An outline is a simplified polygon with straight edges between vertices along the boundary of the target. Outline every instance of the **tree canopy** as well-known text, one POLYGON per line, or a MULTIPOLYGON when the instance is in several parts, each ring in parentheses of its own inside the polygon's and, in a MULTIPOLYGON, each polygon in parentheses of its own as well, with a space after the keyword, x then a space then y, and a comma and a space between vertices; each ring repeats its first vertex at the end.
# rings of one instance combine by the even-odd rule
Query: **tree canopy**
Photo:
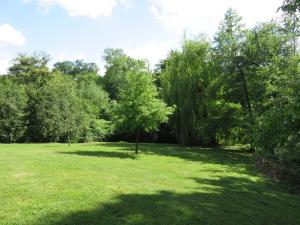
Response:
POLYGON ((167 122, 168 118, 172 113, 172 107, 168 107, 163 101, 158 98, 158 93, 154 83, 153 77, 148 73, 144 71, 130 71, 126 77, 126 84, 120 91, 120 95, 118 103, 116 104, 114 112, 116 117, 117 126, 123 130, 136 133, 136 154, 138 154, 138 147, 139 137, 141 132, 148 132, 157 130, 160 124, 164 122, 167 122))

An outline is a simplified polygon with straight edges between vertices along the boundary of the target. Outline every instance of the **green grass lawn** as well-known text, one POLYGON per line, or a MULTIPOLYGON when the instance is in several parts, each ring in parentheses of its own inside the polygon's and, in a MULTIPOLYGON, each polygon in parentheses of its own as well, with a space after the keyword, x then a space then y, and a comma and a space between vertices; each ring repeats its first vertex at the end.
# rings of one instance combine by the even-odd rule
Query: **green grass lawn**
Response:
POLYGON ((186 148, 169 145, 140 144, 141 153, 137 156, 133 155, 133 144, 117 143, 94 143, 92 144, 74 144, 70 148, 65 144, 22 144, 0 145, 0 224, 61 225, 92 225, 97 224, 114 225, 123 224, 142 225, 146 224, 161 225, 183 225, 187 224, 236 225, 300 225, 300 196, 288 193, 287 185, 272 182, 266 179, 254 169, 252 156, 248 153, 232 150, 192 148, 186 148))

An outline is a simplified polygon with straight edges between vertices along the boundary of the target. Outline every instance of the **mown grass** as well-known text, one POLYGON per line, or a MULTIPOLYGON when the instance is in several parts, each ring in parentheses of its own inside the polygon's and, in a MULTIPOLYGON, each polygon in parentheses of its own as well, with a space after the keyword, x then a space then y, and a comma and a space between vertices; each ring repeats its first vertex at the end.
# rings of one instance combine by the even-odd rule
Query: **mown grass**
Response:
POLYGON ((59 225, 93 225, 97 224, 114 225, 122 224, 141 225, 147 224, 160 225, 208 224, 215 225, 300 225, 300 196, 289 193, 286 185, 269 181, 259 174, 253 166, 251 154, 229 149, 186 148, 169 145, 145 144, 140 145, 141 152, 139 156, 134 155, 132 144, 120 143, 95 143, 91 144, 74 144, 70 148, 64 144, 22 144, 0 145, 0 224, 59 225))

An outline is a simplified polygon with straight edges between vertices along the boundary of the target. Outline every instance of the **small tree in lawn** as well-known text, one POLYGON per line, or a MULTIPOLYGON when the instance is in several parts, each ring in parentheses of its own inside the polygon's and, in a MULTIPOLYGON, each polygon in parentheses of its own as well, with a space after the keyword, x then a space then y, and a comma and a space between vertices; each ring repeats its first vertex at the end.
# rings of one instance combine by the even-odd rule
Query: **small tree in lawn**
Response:
POLYGON ((167 121, 169 116, 173 113, 173 107, 168 107, 162 100, 158 98, 158 92, 153 79, 152 75, 147 72, 143 71, 132 71, 127 74, 126 79, 126 84, 120 91, 120 96, 119 101, 116 105, 115 110, 115 114, 117 121, 117 127, 130 132, 134 132, 136 135, 136 142, 135 153, 138 154, 138 146, 140 134, 142 132, 149 132, 157 129, 160 124, 167 121))

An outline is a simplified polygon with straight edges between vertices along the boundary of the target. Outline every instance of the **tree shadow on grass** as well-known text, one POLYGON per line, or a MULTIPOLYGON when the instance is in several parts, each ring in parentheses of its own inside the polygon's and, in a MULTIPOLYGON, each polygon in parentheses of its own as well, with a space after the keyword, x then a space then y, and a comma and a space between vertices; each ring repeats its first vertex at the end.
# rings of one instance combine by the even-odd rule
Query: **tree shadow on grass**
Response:
MULTIPOLYGON (((218 164, 227 165, 231 167, 233 171, 248 170, 251 174, 257 173, 254 168, 253 163, 253 154, 246 151, 233 150, 229 148, 225 148, 217 147, 219 148, 199 147, 185 147, 177 145, 163 144, 151 144, 141 143, 140 146, 140 154, 174 157, 185 160, 189 162, 193 162, 218 164)), ((119 148, 120 151, 133 151, 134 145, 130 143, 125 143, 97 143, 96 146, 102 146, 115 148, 119 148)))
MULTIPOLYGON (((187 187, 184 193, 163 190, 150 194, 131 193, 127 194, 120 194, 104 203, 100 203, 95 208, 74 211, 58 208, 53 212, 40 218, 36 222, 30 224, 42 225, 138 225, 214 225, 299 225, 300 217, 300 196, 287 193, 282 185, 254 177, 248 178, 249 174, 257 174, 253 167, 251 154, 218 149, 202 148, 186 148, 168 145, 141 144, 141 154, 176 157, 176 158, 186 160, 186 163, 209 163, 226 165, 231 170, 241 172, 241 176, 218 175, 217 170, 214 176, 206 178, 190 177, 198 185, 191 187, 187 187)), ((125 143, 97 143, 93 151, 62 152, 62 154, 73 154, 87 156, 128 158, 132 157, 127 151, 133 150, 133 145, 125 143), (96 151, 100 147, 112 147, 117 150, 113 152, 103 151, 96 151)))
POLYGON ((127 153, 120 151, 102 151, 96 150, 98 151, 92 150, 79 150, 77 151, 70 151, 58 152, 59 154, 76 155, 82 156, 97 157, 117 158, 124 159, 135 159, 135 155, 133 154, 127 153))
POLYGON ((229 177, 215 179, 195 179, 195 182, 199 183, 199 189, 186 193, 178 193, 167 191, 160 191, 154 194, 122 194, 118 196, 109 203, 101 204, 97 207, 90 210, 85 210, 74 212, 67 214, 53 213, 39 220, 36 225, 44 224, 53 225, 160 225, 190 225, 194 224, 205 225, 209 224, 214 225, 262 225, 266 224, 271 225, 299 225, 300 217, 299 210, 300 196, 291 196, 281 191, 278 191, 274 184, 270 184, 266 189, 264 182, 255 182, 245 178, 229 177))

